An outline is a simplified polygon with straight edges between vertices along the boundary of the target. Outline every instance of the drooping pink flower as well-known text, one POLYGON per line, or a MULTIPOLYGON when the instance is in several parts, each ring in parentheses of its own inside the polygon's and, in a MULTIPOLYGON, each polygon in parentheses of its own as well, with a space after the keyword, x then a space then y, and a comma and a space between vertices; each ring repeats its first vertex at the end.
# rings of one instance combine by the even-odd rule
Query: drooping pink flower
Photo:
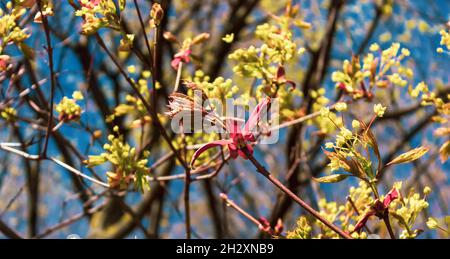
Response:
POLYGON ((385 208, 388 208, 391 202, 399 198, 400 195, 398 190, 396 188, 392 188, 386 195, 386 196, 383 201, 383 204, 385 208))
POLYGON ((182 50, 176 54, 175 54, 173 59, 171 63, 171 66, 176 70, 178 70, 179 65, 181 62, 188 63, 190 62, 190 58, 191 50, 189 49, 185 49, 187 50, 182 50))
POLYGON ((268 104, 270 103, 270 99, 266 98, 257 105, 250 115, 248 120, 242 128, 240 124, 237 120, 232 120, 228 119, 225 124, 227 132, 229 135, 229 139, 223 139, 210 142, 205 144, 198 149, 194 154, 191 163, 191 168, 193 165, 197 158, 203 153, 209 149, 220 146, 227 146, 229 150, 231 158, 235 159, 239 156, 245 159, 248 159, 244 152, 241 150, 246 149, 249 153, 253 154, 253 148, 250 143, 256 140, 254 135, 252 132, 257 125, 261 118, 262 114, 267 108, 268 104))
POLYGON ((375 215, 381 219, 387 216, 389 206, 394 200, 398 199, 400 195, 399 191, 395 188, 392 188, 386 195, 382 203, 378 198, 371 207, 369 211, 363 215, 363 217, 356 223, 355 228, 352 232, 360 232, 367 222, 370 217, 375 215))

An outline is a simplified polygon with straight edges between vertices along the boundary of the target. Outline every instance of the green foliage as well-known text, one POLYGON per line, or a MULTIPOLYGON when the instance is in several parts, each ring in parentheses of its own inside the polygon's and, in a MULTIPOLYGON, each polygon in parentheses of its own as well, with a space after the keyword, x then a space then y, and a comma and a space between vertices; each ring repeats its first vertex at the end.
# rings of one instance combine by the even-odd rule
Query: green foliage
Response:
POLYGON ((211 83, 210 77, 205 75, 203 71, 199 70, 196 71, 193 79, 192 80, 193 84, 187 83, 189 88, 193 90, 200 90, 210 99, 215 99, 220 100, 223 104, 227 98, 231 98, 239 92, 238 86, 234 85, 231 79, 224 79, 223 77, 219 77, 215 78, 211 83))
POLYGON ((104 28, 110 28, 117 31, 121 31, 120 18, 117 14, 116 6, 113 0, 102 0, 96 1, 84 0, 80 0, 81 8, 75 12, 76 17, 77 16, 83 17, 84 21, 82 25, 82 34, 92 34, 96 33, 99 29, 104 28))
POLYGON ((63 97, 63 99, 57 104, 55 109, 59 114, 59 120, 64 121, 78 120, 82 112, 82 111, 81 107, 77 104, 77 101, 82 100, 83 100, 83 96, 80 91, 76 91, 72 94, 72 98, 63 97))
POLYGON ((407 79, 413 78, 413 72, 410 68, 403 66, 401 62, 410 55, 409 49, 401 48, 399 43, 394 43, 388 48, 381 51, 378 44, 372 44, 370 48, 370 53, 363 58, 362 65, 359 56, 353 56, 351 60, 344 60, 342 71, 335 71, 332 75, 332 81, 336 83, 336 87, 342 90, 355 99, 365 98, 372 99, 373 95, 372 91, 377 88, 386 88, 390 85, 396 85, 404 88, 408 83, 407 79))
POLYGON ((403 230, 401 234, 400 233, 400 238, 406 239, 410 239, 415 238, 424 230, 420 229, 414 229, 415 224, 418 217, 422 211, 426 209, 429 205, 425 197, 421 198, 419 193, 416 193, 414 189, 410 189, 406 197, 401 197, 398 201, 394 201, 394 202, 390 207, 390 214, 397 220, 399 225, 403 230))
MULTIPOLYGON (((111 122, 115 119, 120 117, 127 116, 134 118, 130 126, 132 128, 137 128, 141 126, 145 125, 151 122, 151 118, 146 109, 144 104, 142 100, 128 93, 125 98, 126 102, 120 104, 114 108, 114 113, 108 116, 106 120, 107 122, 111 122)), ((147 102, 149 101, 150 95, 148 86, 151 75, 150 71, 144 70, 139 78, 135 84, 139 90, 140 94, 144 97, 147 102)), ((134 66, 129 66, 128 71, 132 74, 136 73, 134 66)))
MULTIPOLYGON (((139 154, 136 149, 125 142, 122 135, 117 136, 113 135, 108 136, 109 143, 103 146, 105 152, 94 156, 89 156, 89 160, 85 161, 88 167, 93 167, 101 165, 108 162, 112 165, 112 171, 107 172, 108 180, 111 188, 126 189, 130 183, 134 183, 137 188, 142 191, 150 189, 147 177, 149 173, 149 169, 147 166, 148 160, 146 159, 150 154, 147 150, 139 154)), ((119 134, 117 125, 114 129, 116 134, 119 134)))
POLYGON ((17 110, 12 107, 7 107, 0 111, 0 117, 5 120, 10 122, 14 122, 16 118, 17 114, 17 110))
POLYGON ((308 222, 308 221, 305 217, 301 216, 303 217, 299 217, 296 224, 296 228, 294 230, 290 231, 287 232, 287 236, 285 236, 289 239, 310 239, 311 237, 311 233, 312 229, 308 222))
MULTIPOLYGON (((13 6, 11 2, 7 2, 6 6, 7 8, 6 10, 0 9, 0 56, 3 52, 7 45, 13 43, 19 46, 23 45, 23 41, 30 37, 29 32, 25 28, 21 28, 18 23, 18 20, 22 18, 26 13, 26 9, 21 6, 13 6)), ((0 67, 0 72, 2 71, 0 67)))

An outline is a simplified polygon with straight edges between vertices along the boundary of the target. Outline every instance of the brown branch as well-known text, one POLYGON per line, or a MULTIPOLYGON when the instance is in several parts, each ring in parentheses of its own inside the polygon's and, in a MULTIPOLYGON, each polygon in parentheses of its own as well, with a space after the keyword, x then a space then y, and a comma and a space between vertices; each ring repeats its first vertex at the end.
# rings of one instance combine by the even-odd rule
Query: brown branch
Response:
POLYGON ((42 23, 44 28, 45 36, 47 43, 47 48, 46 48, 48 56, 49 62, 49 66, 51 82, 50 102, 49 107, 49 112, 50 114, 48 119, 47 130, 45 138, 44 145, 41 155, 46 158, 47 152, 48 144, 51 133, 53 126, 53 119, 54 113, 53 109, 54 103, 54 93, 56 86, 55 78, 54 74, 53 53, 53 48, 51 44, 50 31, 47 16, 43 13, 42 8, 43 8, 41 0, 38 0, 38 8, 42 18, 42 23))
POLYGON ((22 237, 16 232, 7 225, 0 219, 0 232, 1 232, 7 237, 13 239, 23 239, 23 237, 22 237))
POLYGON ((221 216, 220 215, 218 205, 216 198, 214 194, 213 187, 211 179, 206 179, 202 182, 205 192, 209 210, 211 215, 211 220, 214 227, 216 238, 223 238, 223 234, 222 225, 223 225, 221 216))
POLYGON ((58 230, 66 227, 69 226, 74 223, 86 216, 94 214, 104 208, 106 204, 106 202, 104 202, 99 205, 88 210, 75 215, 63 221, 62 222, 48 228, 40 234, 34 237, 39 239, 47 236, 58 230))
POLYGON ((240 0, 232 8, 229 14, 227 22, 225 23, 226 25, 221 35, 218 35, 214 41, 211 41, 212 48, 211 53, 215 53, 213 54, 214 59, 209 62, 205 65, 205 73, 213 78, 217 77, 219 75, 227 56, 230 51, 234 45, 226 43, 221 39, 228 34, 234 34, 235 38, 234 42, 238 42, 240 35, 241 31, 245 28, 247 24, 246 22, 247 18, 253 10, 258 4, 260 0, 248 0, 244 1, 240 0))
MULTIPOLYGON (((334 40, 339 13, 343 6, 345 1, 337 0, 332 2, 328 13, 327 24, 325 30, 326 32, 317 51, 313 51, 310 63, 304 79, 302 82, 303 93, 306 98, 303 105, 306 109, 305 113, 309 113, 313 103, 308 92, 312 89, 319 86, 323 82, 326 71, 329 64, 330 54, 334 40)), ((296 192, 300 184, 297 177, 300 172, 299 168, 300 164, 295 156, 298 156, 301 152, 302 145, 301 143, 302 139, 297 136, 303 132, 303 125, 300 124, 293 127, 292 131, 288 133, 286 152, 288 159, 288 167, 290 172, 293 172, 288 180, 287 186, 295 192, 296 192)), ((280 196, 275 206, 272 210, 270 221, 273 225, 278 219, 283 217, 292 205, 292 200, 285 196, 280 196)), ((307 160, 313 161, 316 154, 307 160)))
POLYGON ((373 35, 381 19, 382 15, 382 8, 385 3, 383 3, 386 1, 382 1, 384 2, 378 5, 375 3, 374 2, 375 10, 375 15, 364 39, 359 47, 357 51, 357 55, 361 55, 364 51, 373 35))

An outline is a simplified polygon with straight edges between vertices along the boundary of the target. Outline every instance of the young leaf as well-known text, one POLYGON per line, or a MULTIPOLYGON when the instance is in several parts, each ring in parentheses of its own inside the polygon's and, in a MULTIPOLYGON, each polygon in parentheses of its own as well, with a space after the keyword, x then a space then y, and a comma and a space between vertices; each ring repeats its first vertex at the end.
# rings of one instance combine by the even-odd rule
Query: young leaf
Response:
POLYGON ((29 59, 34 59, 35 55, 35 51, 31 47, 24 43, 20 42, 18 45, 19 48, 25 56, 26 57, 29 59))
POLYGON ((364 140, 373 150, 377 158, 378 162, 378 169, 376 170, 380 171, 382 167, 382 161, 379 149, 378 144, 375 137, 370 129, 364 122, 360 121, 359 121, 362 126, 363 131, 362 136, 364 140))
POLYGON ((443 144, 439 150, 441 162, 443 163, 447 161, 450 154, 450 140, 443 144))
POLYGON ((402 154, 387 164, 388 166, 393 164, 397 164, 406 163, 414 161, 418 159, 427 153, 429 149, 425 147, 420 147, 411 150, 407 152, 402 154))
POLYGON ((120 11, 123 11, 125 8, 126 4, 126 0, 119 0, 119 5, 120 11))
POLYGON ((450 216, 446 216, 445 218, 445 222, 447 226, 447 236, 450 236, 450 216))
POLYGON ((323 176, 325 177, 315 178, 313 176, 313 180, 320 183, 334 183, 342 181, 346 179, 349 175, 341 174, 332 174, 334 175, 323 176))

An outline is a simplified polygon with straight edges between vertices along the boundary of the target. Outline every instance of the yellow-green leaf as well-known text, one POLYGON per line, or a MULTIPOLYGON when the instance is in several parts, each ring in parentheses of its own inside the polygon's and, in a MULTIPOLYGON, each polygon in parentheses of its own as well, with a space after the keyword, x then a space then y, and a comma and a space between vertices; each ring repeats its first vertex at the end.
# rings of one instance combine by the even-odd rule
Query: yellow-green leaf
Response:
POLYGON ((450 140, 446 142, 441 146, 441 147, 439 151, 440 155, 441 162, 443 163, 447 161, 450 154, 450 140))
POLYGON ((21 42, 18 46, 19 48, 25 56, 26 58, 30 59, 34 59, 35 55, 35 53, 33 49, 29 46, 26 44, 21 42))
POLYGON ((450 216, 446 216, 445 219, 445 221, 448 227, 450 227, 450 216))
POLYGON ((102 156, 89 156, 88 160, 85 160, 84 163, 87 164, 88 167, 94 167, 102 164, 106 162, 106 158, 102 156))
POLYGON ((230 34, 228 34, 223 37, 222 40, 227 43, 232 43, 234 39, 234 34, 232 33, 230 34))
POLYGON ((349 175, 341 174, 332 174, 334 175, 323 176, 325 177, 315 178, 313 176, 313 180, 320 183, 334 183, 342 181, 346 179, 349 175))
POLYGON ((397 164, 406 163, 414 161, 418 159, 427 153, 429 149, 425 147, 420 147, 411 150, 405 153, 404 153, 397 157, 387 164, 388 165, 397 164))
POLYGON ((126 4, 126 0, 119 0, 119 3, 120 11, 123 11, 125 8, 126 4))
POLYGON ((119 104, 114 110, 114 115, 118 116, 122 116, 134 111, 135 109, 136 108, 130 105, 124 104, 119 104))

